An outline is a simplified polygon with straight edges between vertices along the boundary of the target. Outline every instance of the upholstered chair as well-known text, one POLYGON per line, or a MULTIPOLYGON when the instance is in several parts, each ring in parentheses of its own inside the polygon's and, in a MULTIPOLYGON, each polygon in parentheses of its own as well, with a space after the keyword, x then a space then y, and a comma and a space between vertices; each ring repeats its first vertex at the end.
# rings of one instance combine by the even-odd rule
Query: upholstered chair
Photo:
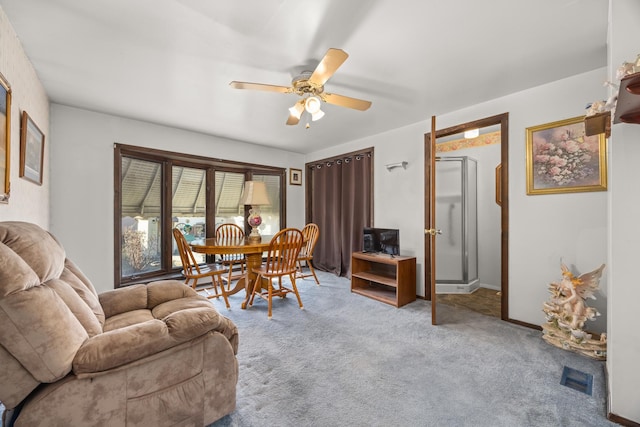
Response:
POLYGON ((236 401, 238 335, 236 326, 228 319, 219 314, 209 301, 181 282, 170 280, 134 285, 98 294, 90 281, 73 262, 66 258, 65 250, 51 234, 36 225, 22 222, 0 222, 0 400, 7 409, 3 417, 3 425, 28 426, 206 426, 234 410, 236 401))

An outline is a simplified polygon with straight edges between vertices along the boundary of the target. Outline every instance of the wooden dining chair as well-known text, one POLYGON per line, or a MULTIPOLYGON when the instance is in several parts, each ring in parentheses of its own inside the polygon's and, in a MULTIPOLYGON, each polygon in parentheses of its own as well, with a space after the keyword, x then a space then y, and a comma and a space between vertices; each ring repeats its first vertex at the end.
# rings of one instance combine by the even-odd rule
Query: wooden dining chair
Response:
POLYGON ((315 270, 312 264, 313 254, 319 235, 319 227, 313 223, 309 223, 302 229, 303 239, 304 241, 303 246, 297 259, 297 278, 304 278, 313 276, 317 284, 319 285, 319 281, 315 272, 315 270), (309 268, 310 272, 309 274, 304 274, 303 269, 303 262, 309 268))
MULTIPOLYGON (((244 254, 239 253, 237 254, 225 254, 221 255, 220 262, 224 265, 228 267, 228 274, 227 283, 228 289, 230 289, 232 281, 243 276, 245 272, 246 259, 244 254), (233 275, 233 270, 235 265, 240 265, 240 274, 236 275, 233 275)), ((230 239, 237 240, 245 238, 244 230, 238 225, 231 223, 225 223, 218 226, 216 230, 216 239, 230 239)))
POLYGON ((200 266, 196 261, 193 253, 187 241, 180 229, 174 228, 173 233, 177 246, 183 268, 183 274, 185 277, 185 284, 189 286, 189 282, 193 280, 191 286, 195 291, 199 279, 210 278, 211 284, 207 284, 206 288, 197 289, 197 291, 205 291, 207 299, 218 298, 222 296, 228 310, 230 306, 224 286, 222 275, 226 273, 226 268, 218 264, 200 266))
POLYGON ((271 319, 272 315, 272 300, 274 296, 286 297, 286 294, 291 292, 295 294, 301 310, 304 308, 296 286, 295 278, 296 274, 296 264, 303 242, 302 232, 294 228, 286 228, 275 234, 271 240, 267 252, 267 257, 265 262, 261 267, 252 269, 257 276, 253 285, 253 289, 249 302, 250 307, 253 303, 254 297, 258 296, 268 301, 268 318, 271 319), (291 288, 285 287, 282 282, 282 276, 289 276, 291 283, 291 288), (274 288, 273 279, 278 278, 278 288, 274 288))

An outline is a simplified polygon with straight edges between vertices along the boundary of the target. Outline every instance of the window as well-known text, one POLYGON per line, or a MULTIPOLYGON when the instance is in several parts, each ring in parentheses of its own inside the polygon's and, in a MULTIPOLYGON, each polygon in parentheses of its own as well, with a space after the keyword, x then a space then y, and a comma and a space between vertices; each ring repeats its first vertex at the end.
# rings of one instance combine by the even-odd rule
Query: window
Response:
MULTIPOLYGON (((177 228, 181 230, 188 243, 195 239, 201 239, 206 237, 206 169, 199 169, 180 166, 172 166, 172 195, 171 202, 172 212, 171 216, 172 228, 177 228)), ((172 267, 181 267, 181 261, 177 249, 176 242, 172 239, 172 267)), ((197 263, 206 263, 205 254, 194 253, 197 263)))
POLYGON ((142 274, 162 270, 160 245, 162 234, 160 223, 162 168, 162 163, 130 158, 123 158, 121 179, 122 193, 120 218, 121 216, 121 273, 122 277, 132 277, 142 274))
POLYGON ((216 189, 215 198, 215 221, 216 227, 221 224, 226 223, 233 223, 243 228, 245 223, 244 208, 240 203, 245 177, 245 173, 236 173, 232 172, 216 171, 215 176, 215 185, 216 189))
MULTIPOLYGON (((285 226, 285 169, 202 157, 138 147, 116 144, 114 154, 115 189, 114 218, 115 239, 114 243, 115 287, 162 278, 176 276, 182 267, 172 233, 173 228, 180 229, 188 241, 215 236, 215 225, 225 222, 234 222, 247 230, 245 207, 239 204, 244 181, 252 179, 266 181, 271 204, 262 208, 265 223, 261 231, 267 235, 274 234, 285 226)), ((205 256, 196 254, 200 263, 206 262, 205 256)))

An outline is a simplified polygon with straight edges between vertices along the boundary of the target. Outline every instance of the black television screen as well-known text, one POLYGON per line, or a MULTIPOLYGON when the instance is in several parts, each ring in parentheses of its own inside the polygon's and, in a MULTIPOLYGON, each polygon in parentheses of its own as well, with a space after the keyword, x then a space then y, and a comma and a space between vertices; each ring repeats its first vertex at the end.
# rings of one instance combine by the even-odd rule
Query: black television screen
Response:
POLYGON ((363 233, 363 252, 381 253, 393 255, 399 255, 400 251, 399 240, 399 230, 397 229, 377 228, 365 227, 363 233))

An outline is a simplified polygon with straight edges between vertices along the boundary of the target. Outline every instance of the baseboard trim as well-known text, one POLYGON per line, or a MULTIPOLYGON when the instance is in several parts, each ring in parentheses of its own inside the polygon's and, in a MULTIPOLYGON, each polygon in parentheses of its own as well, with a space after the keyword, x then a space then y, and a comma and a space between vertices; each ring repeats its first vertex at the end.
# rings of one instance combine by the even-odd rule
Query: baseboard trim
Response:
POLYGON ((608 420, 627 427, 640 427, 640 423, 635 422, 631 420, 629 420, 625 418, 612 413, 608 413, 607 416, 608 420))
POLYGON ((507 319, 502 319, 510 323, 516 324, 525 327, 542 331, 542 327, 539 325, 537 325, 517 320, 509 318, 507 319))

